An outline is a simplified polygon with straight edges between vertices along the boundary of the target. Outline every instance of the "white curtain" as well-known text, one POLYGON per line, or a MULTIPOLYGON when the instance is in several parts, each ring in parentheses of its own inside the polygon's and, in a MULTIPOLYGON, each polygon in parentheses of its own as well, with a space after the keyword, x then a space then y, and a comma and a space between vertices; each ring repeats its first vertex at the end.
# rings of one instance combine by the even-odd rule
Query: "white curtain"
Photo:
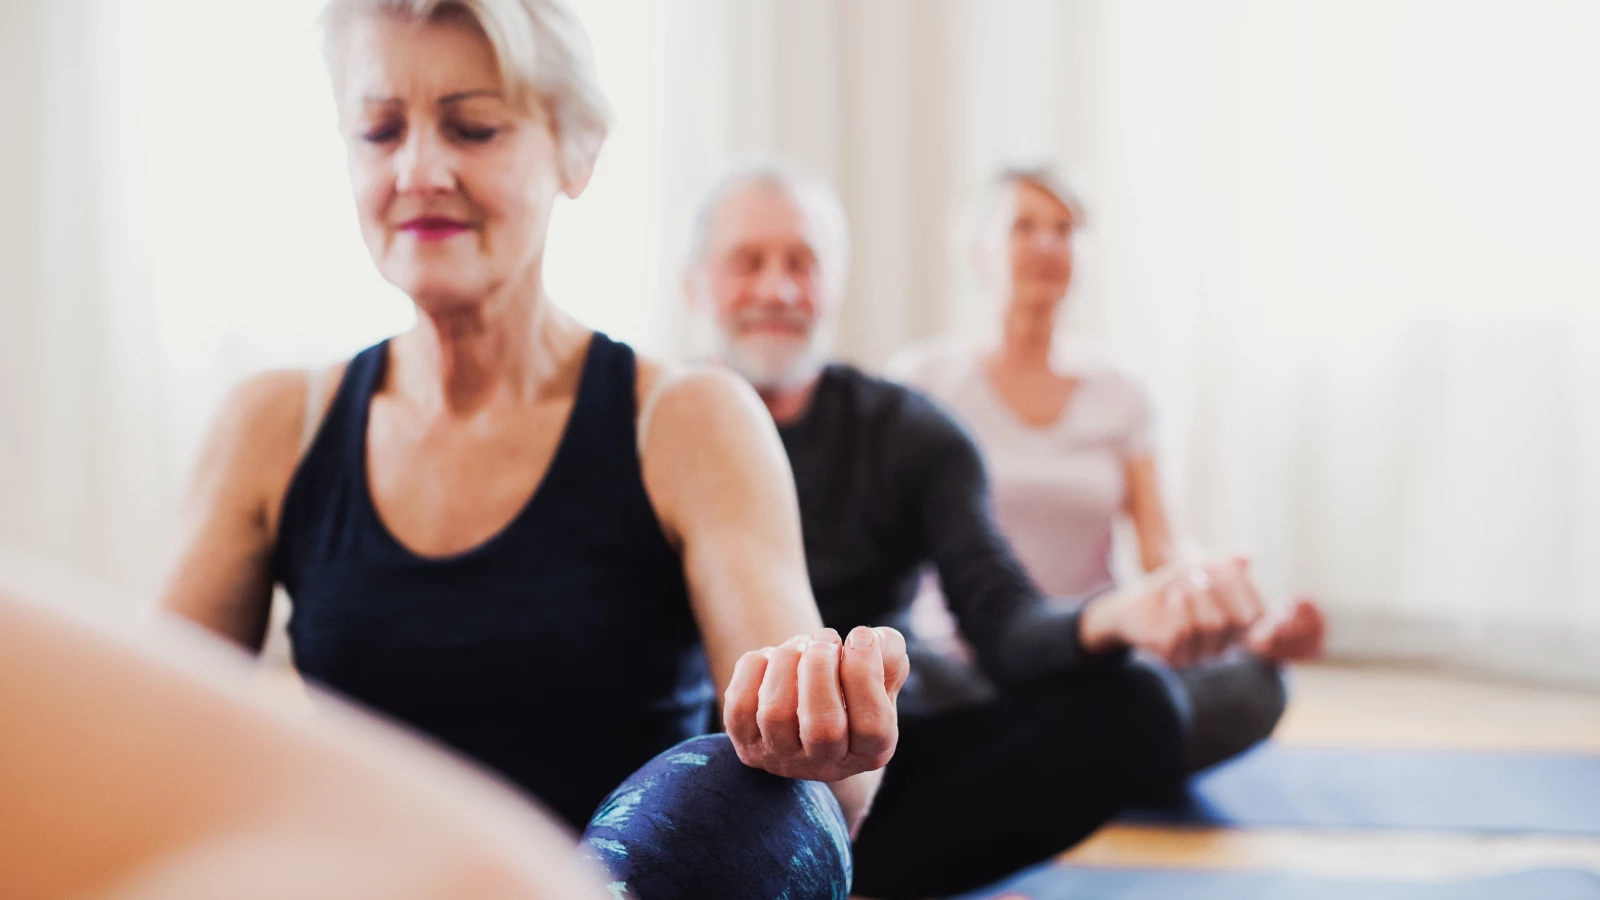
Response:
POLYGON ((165 483, 171 474, 154 336, 140 225, 125 189, 131 161, 116 151, 113 136, 130 124, 110 88, 128 63, 117 33, 125 21, 88 0, 0 4, 0 116, 7 124, 0 146, 0 177, 6 202, 0 213, 0 543, 104 580, 148 583, 167 521, 165 483))
MULTIPOLYGON (((1330 606, 1343 652, 1438 655, 1528 673, 1600 681, 1600 578, 1591 562, 1600 546, 1600 194, 1599 10, 1583 0, 1512 3, 1438 0, 1222 0, 1208 4, 1110 0, 577 0, 619 119, 588 194, 558 207, 547 266, 550 292, 575 315, 657 354, 687 351, 679 277, 681 242, 695 197, 730 160, 773 152, 799 160, 837 184, 853 224, 855 262, 838 350, 871 369, 909 341, 986 317, 967 280, 963 211, 985 176, 1002 161, 1056 161, 1077 183, 1091 211, 1071 327, 1111 347, 1153 386, 1162 414, 1163 461, 1181 523, 1205 546, 1251 551, 1271 592, 1312 591, 1330 606)), ((149 584, 197 437, 226 387, 252 369, 331 360, 408 324, 409 307, 374 276, 357 236, 312 24, 319 0, 242 4, 189 0, 20 0, 0 6, 0 104, 21 139, 0 142, 0 175, 13 202, 0 215, 0 538, 127 584, 149 584)))

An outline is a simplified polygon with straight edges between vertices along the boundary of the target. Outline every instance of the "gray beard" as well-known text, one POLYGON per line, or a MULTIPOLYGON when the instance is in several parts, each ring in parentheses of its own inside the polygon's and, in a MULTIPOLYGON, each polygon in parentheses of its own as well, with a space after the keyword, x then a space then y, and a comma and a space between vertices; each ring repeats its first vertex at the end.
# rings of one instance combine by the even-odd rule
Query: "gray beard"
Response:
POLYGON ((827 362, 829 352, 828 341, 818 332, 813 334, 806 346, 785 360, 778 362, 763 358, 763 354, 749 352, 737 341, 720 332, 715 337, 715 356, 717 361, 741 376, 759 391, 782 391, 802 386, 816 376, 827 362))

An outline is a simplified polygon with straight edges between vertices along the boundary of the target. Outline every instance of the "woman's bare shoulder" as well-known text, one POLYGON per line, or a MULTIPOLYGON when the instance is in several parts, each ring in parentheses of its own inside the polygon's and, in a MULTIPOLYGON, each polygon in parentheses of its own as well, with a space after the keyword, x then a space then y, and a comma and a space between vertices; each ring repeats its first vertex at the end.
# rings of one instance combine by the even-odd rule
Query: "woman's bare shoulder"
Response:
MULTIPOLYGON (((720 366, 697 364, 675 364, 640 356, 637 371, 641 426, 669 423, 665 434, 678 434, 706 427, 713 428, 737 427, 736 423, 767 418, 765 410, 754 390, 738 375, 720 366)), ((641 431, 641 444, 646 435, 641 431)))
POLYGON ((259 372, 242 380, 229 391, 216 413, 198 464, 199 480, 227 493, 255 495, 271 509, 270 499, 281 494, 334 397, 347 363, 342 362, 313 369, 282 369, 259 372))

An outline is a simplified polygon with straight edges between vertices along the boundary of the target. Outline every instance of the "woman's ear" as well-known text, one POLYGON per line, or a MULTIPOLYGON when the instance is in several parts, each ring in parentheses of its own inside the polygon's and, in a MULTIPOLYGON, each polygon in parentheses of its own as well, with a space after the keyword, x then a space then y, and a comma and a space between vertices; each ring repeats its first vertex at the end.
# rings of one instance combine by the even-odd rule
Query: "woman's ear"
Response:
POLYGON ((586 188, 592 176, 601 147, 607 135, 607 128, 601 126, 575 146, 565 147, 559 124, 552 123, 551 128, 558 145, 561 149, 562 169, 561 188, 570 199, 577 199, 586 188))

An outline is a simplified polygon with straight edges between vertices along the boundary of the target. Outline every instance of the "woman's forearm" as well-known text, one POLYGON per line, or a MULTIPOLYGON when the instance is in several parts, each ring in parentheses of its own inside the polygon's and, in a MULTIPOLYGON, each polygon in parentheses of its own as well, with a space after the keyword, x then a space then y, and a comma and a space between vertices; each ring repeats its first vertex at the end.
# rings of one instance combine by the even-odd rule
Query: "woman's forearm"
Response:
POLYGON ((1163 533, 1159 539, 1140 536, 1140 548, 1141 566, 1146 573, 1152 573, 1166 567, 1177 559, 1176 550, 1170 535, 1163 533))
POLYGON ((1126 472, 1127 486, 1126 511, 1131 519, 1138 539, 1142 569, 1148 573, 1157 571, 1176 561, 1178 554, 1165 507, 1161 497, 1154 461, 1148 457, 1129 461, 1126 472))

